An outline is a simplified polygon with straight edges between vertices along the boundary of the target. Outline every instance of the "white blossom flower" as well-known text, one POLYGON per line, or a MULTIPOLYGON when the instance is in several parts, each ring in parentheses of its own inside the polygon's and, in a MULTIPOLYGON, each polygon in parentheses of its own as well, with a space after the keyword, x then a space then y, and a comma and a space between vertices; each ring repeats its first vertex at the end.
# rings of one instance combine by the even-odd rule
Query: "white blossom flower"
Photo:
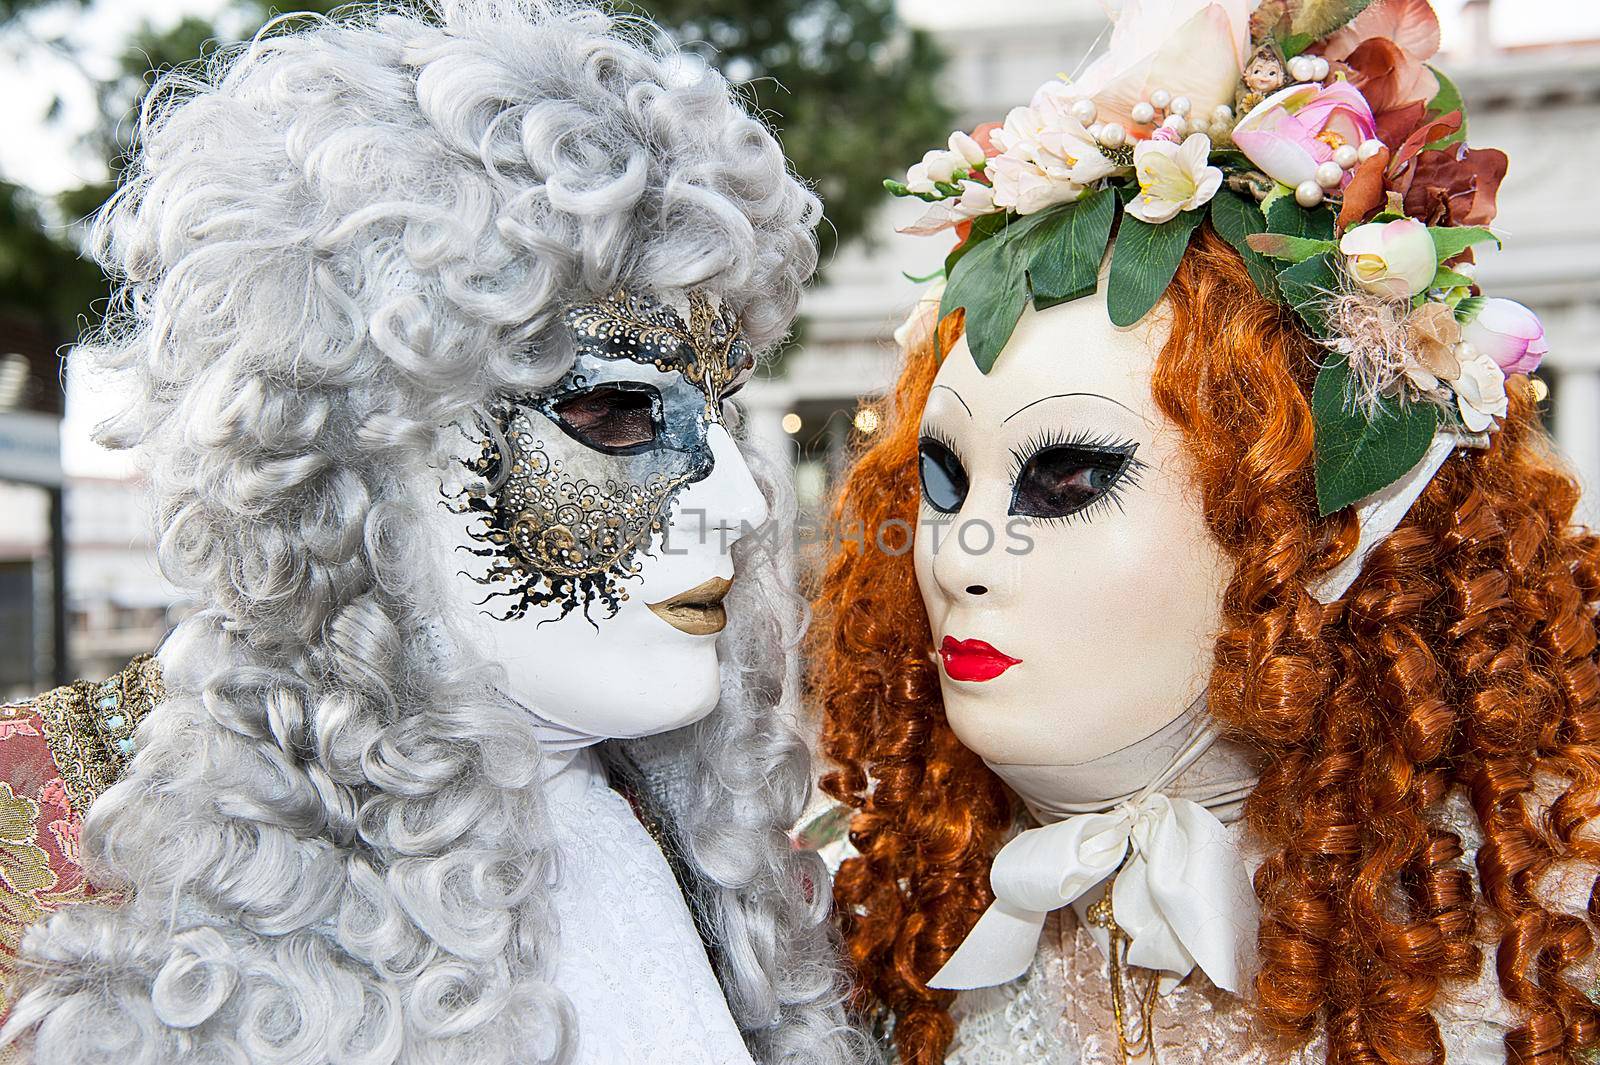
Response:
POLYGON ((1452 383, 1464 425, 1471 432, 1478 433, 1490 430, 1498 418, 1504 418, 1509 410, 1505 374, 1491 357, 1464 344, 1458 351, 1461 365, 1461 375, 1452 383))
POLYGON ((1127 212, 1149 224, 1163 224, 1182 212, 1196 209, 1210 202, 1221 187, 1223 174, 1220 168, 1209 165, 1211 139, 1203 134, 1193 134, 1180 145, 1166 140, 1141 141, 1135 149, 1134 162, 1141 193, 1127 204, 1127 212))
POLYGON ((961 131, 957 131, 951 135, 947 149, 933 149, 926 152, 922 160, 908 170, 906 184, 908 190, 915 194, 935 194, 938 184, 950 184, 960 175, 965 175, 981 167, 985 160, 985 152, 971 136, 961 131))
POLYGON ((973 180, 965 180, 961 183, 962 193, 960 197, 949 198, 933 203, 918 221, 908 226, 900 227, 897 232, 913 235, 931 235, 982 215, 993 214, 1001 210, 994 202, 994 190, 989 186, 973 180))
POLYGON ((1221 105, 1232 105, 1251 48, 1250 17, 1260 0, 1102 0, 1115 24, 1107 50, 1069 85, 1074 97, 1091 99, 1097 104, 1099 120, 1134 128, 1133 109, 1158 89, 1190 99, 1194 115, 1208 115, 1221 105))
POLYGON ((1040 91, 1031 106, 1013 108, 1003 127, 990 135, 993 142, 1003 153, 989 162, 987 172, 994 185, 994 202, 1000 207, 1025 215, 1080 199, 1092 184, 1117 172, 1118 166, 1105 156, 1083 124, 1070 113, 1070 102, 1062 94, 1040 91))

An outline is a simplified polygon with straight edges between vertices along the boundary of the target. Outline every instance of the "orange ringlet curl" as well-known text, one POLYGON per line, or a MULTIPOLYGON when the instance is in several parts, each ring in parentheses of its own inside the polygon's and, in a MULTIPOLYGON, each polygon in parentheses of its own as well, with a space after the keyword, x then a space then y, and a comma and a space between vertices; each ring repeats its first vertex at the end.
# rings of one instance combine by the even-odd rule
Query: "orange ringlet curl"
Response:
MULTIPOLYGON (((1446 981, 1478 973, 1486 937, 1501 989, 1520 1019, 1505 1041, 1508 1060, 1524 1065, 1570 1062, 1600 1041, 1600 1011, 1574 983, 1574 968, 1594 952, 1600 882, 1583 919, 1547 908, 1535 888, 1558 861, 1600 866, 1600 846, 1578 832, 1600 813, 1600 693, 1594 601, 1600 597, 1600 539, 1570 525, 1580 490, 1552 454, 1523 380, 1511 380, 1511 413, 1487 450, 1460 451, 1445 466, 1340 602, 1324 607, 1307 590, 1312 580, 1355 548, 1357 529, 1351 514, 1316 517, 1310 390, 1320 354, 1285 311, 1256 292, 1239 256, 1207 227, 1200 231, 1168 294, 1172 329, 1153 376, 1153 398, 1183 434, 1209 529, 1235 565, 1215 646, 1208 708, 1232 736, 1265 752, 1267 768, 1246 809, 1247 827, 1267 856, 1254 881, 1262 907, 1255 1003, 1265 1029, 1301 1041, 1324 1029, 1333 1065, 1444 1060, 1439 1028, 1430 1011, 1446 981), (1464 788, 1483 835, 1474 887, 1459 838, 1442 825, 1438 804, 1452 787, 1464 788), (1560 784, 1553 803, 1534 797, 1539 779, 1560 784)), ((834 894, 863 1010, 895 1019, 895 1041, 906 1065, 938 1065, 952 1040, 951 993, 925 987, 991 901, 988 867, 1014 817, 1009 792, 948 727, 911 555, 875 551, 869 538, 833 557, 818 594, 814 685, 824 707, 825 791, 854 809, 851 838, 860 855, 843 863, 834 894)), ((840 525, 918 519, 917 429, 942 349, 928 314, 895 390, 881 407, 882 429, 854 463, 836 510, 840 525)), ((943 351, 960 322, 944 322, 943 351)))

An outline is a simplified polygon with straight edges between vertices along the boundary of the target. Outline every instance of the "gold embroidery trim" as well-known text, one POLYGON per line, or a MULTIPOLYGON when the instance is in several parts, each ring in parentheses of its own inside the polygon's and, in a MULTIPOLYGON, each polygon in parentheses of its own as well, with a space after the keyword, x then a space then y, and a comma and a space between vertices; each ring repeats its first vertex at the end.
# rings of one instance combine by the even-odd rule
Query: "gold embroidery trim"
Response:
POLYGON ((101 683, 80 680, 41 695, 33 704, 43 720, 45 738, 75 812, 85 814, 93 801, 119 778, 135 752, 133 733, 139 724, 166 695, 159 667, 152 655, 141 655, 119 674, 101 683))

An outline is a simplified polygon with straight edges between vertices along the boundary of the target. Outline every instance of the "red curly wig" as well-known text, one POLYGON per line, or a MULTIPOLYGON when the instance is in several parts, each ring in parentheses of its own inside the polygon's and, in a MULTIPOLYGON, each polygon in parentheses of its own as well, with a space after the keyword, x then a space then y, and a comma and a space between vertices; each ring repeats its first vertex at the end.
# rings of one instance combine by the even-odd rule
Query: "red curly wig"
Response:
MULTIPOLYGON (((1268 767, 1246 807, 1246 825, 1268 857, 1254 880, 1263 911, 1255 1007, 1266 1028, 1302 1042, 1324 1028, 1330 1064, 1444 1060, 1440 1031, 1430 1011, 1445 980, 1479 972, 1484 917, 1498 918, 1494 958, 1500 986, 1521 1019, 1505 1040, 1511 1062, 1567 1063, 1600 1041, 1600 1009, 1567 978, 1595 950, 1591 921, 1600 920, 1600 882, 1590 897, 1587 920, 1545 908, 1534 887, 1558 861, 1600 865, 1600 846, 1578 833, 1600 810, 1600 682, 1594 602, 1600 595, 1600 540, 1570 524, 1580 489, 1552 454, 1524 380, 1511 380, 1511 412, 1489 449, 1453 456, 1339 603, 1320 605, 1307 584, 1354 549, 1356 529, 1350 512, 1319 520, 1314 499, 1310 389, 1318 352, 1282 309, 1256 292, 1237 253, 1206 227, 1198 235, 1168 295, 1173 323, 1152 383, 1156 403, 1184 435, 1210 531, 1235 565, 1215 646, 1208 708, 1233 736, 1266 752, 1268 767), (1477 890, 1461 863, 1463 847, 1437 816, 1447 789, 1464 787, 1482 831, 1477 890), (1552 804, 1534 798, 1536 776, 1565 788, 1552 804)), ((906 1065, 938 1065, 953 1038, 952 993, 926 987, 989 903, 988 867, 1014 817, 1009 792, 947 725, 911 556, 872 550, 869 542, 834 556, 819 588, 815 686, 824 708, 823 748, 834 764, 822 787, 854 810, 850 837, 860 856, 846 861, 835 883, 837 910, 865 1011, 895 1017, 895 1042, 906 1065)), ((883 428, 853 466, 834 515, 841 524, 916 520, 918 426, 941 346, 926 328, 881 412, 883 428)))

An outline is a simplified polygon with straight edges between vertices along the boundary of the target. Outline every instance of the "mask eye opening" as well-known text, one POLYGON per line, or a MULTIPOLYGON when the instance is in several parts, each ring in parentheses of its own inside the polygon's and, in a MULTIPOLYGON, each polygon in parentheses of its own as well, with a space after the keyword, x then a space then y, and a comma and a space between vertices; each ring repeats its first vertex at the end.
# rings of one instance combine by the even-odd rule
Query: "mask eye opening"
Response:
POLYGON ((960 511, 969 491, 968 474, 951 441, 933 428, 925 428, 919 441, 919 476, 923 501, 934 511, 944 514, 954 514, 960 511))
POLYGON ((552 419, 566 434, 585 446, 604 454, 621 455, 636 454, 657 447, 664 420, 660 392, 654 387, 644 383, 611 382, 569 392, 553 399, 549 406, 552 419))

